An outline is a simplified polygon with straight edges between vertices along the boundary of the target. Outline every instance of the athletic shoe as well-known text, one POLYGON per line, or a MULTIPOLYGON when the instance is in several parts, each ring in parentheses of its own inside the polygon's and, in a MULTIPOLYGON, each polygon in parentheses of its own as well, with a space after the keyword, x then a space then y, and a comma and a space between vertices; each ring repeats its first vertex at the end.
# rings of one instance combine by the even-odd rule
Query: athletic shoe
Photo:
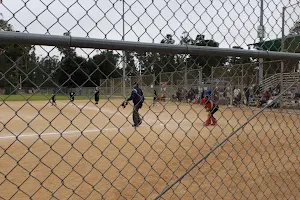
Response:
POLYGON ((211 124, 207 124, 206 122, 203 122, 204 127, 205 126, 209 126, 211 124))
POLYGON ((142 120, 140 120, 140 123, 139 121, 138 125, 139 127, 142 123, 142 120))
POLYGON ((137 124, 133 124, 132 127, 139 127, 142 123, 142 121, 141 121, 137 124))

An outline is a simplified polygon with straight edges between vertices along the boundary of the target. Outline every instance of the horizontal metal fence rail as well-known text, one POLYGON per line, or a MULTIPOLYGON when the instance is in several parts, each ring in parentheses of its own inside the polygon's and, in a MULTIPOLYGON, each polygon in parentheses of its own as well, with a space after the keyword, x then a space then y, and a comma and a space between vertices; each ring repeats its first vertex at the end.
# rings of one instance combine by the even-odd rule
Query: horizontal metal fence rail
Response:
POLYGON ((186 45, 176 45, 166 44, 152 43, 136 42, 122 41, 103 39, 87 38, 83 37, 63 36, 48 35, 27 33, 11 32, 4 32, 0 32, 0 44, 28 44, 35 45, 56 46, 67 47, 90 48, 100 49, 119 50, 123 50, 139 52, 155 52, 159 53, 182 54, 200 55, 229 56, 242 56, 253 57, 266 58, 287 59, 291 59, 300 60, 300 56, 299 54, 284 52, 278 52, 255 50, 249 50, 226 48, 221 48, 186 45))

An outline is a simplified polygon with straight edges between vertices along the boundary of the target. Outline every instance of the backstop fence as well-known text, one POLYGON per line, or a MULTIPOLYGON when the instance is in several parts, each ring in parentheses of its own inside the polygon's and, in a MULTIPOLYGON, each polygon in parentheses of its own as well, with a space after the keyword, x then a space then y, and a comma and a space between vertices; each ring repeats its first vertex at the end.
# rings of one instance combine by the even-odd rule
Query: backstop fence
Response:
POLYGON ((289 11, 289 15, 281 13, 292 6, 299 6, 293 2, 227 0, 206 1, 178 0, 159 1, 153 0, 103 0, 99 1, 85 0, 60 1, 32 0, 24 1, 20 0, 8 1, 2 0, 0 9, 3 17, 0 23, 0 198, 5 199, 234 199, 300 199, 300 146, 299 123, 300 91, 298 25, 298 12, 289 11), (145 98, 143 104, 137 103, 142 99, 133 87, 141 88, 145 98), (253 41, 257 36, 253 26, 259 25, 258 40, 253 41), (294 26, 289 25, 286 20, 294 20, 294 26), (285 34, 286 26, 290 27, 290 34, 285 34), (282 39, 275 38, 282 33, 282 39), (126 107, 124 100, 130 102, 126 107))

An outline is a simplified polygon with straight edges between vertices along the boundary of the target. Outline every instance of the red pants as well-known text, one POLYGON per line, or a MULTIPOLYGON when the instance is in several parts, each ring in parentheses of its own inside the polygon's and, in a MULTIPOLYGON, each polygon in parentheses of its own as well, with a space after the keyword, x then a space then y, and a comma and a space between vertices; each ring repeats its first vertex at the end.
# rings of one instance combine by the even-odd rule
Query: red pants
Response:
POLYGON ((213 108, 212 111, 209 112, 208 117, 208 118, 205 123, 206 127, 207 126, 211 125, 209 124, 216 125, 217 121, 214 117, 213 114, 218 110, 218 106, 217 106, 213 108))

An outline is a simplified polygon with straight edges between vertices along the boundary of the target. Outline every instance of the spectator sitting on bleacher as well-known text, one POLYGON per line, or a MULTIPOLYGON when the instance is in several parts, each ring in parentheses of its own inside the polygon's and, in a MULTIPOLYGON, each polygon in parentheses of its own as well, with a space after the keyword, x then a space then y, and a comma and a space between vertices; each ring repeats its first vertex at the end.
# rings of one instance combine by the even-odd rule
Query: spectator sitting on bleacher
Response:
POLYGON ((273 95, 271 96, 277 96, 278 94, 277 90, 274 88, 271 94, 273 95))
POLYGON ((189 103, 195 99, 195 97, 193 89, 191 88, 188 93, 187 95, 187 99, 188 103, 189 103))
POLYGON ((261 98, 258 107, 259 105, 259 107, 268 102, 271 97, 271 95, 267 90, 265 91, 264 92, 261 98))
POLYGON ((250 95, 248 99, 248 102, 250 102, 254 101, 254 96, 252 95, 250 95))
POLYGON ((272 94, 274 89, 271 87, 268 89, 269 94, 272 94))
POLYGON ((234 89, 234 92, 233 105, 238 106, 240 103, 241 99, 242 95, 241 97, 241 93, 240 89, 236 89, 238 88, 234 89))
POLYGON ((300 83, 297 87, 296 91, 295 92, 295 99, 300 99, 300 83))
POLYGON ((176 93, 176 97, 178 102, 181 102, 181 92, 179 88, 178 89, 176 93))
POLYGON ((249 99, 250 97, 250 91, 249 87, 246 86, 244 89, 244 93, 246 100, 246 105, 248 105, 250 101, 249 99))
POLYGON ((294 98, 294 94, 293 94, 292 90, 289 90, 287 93, 287 98, 291 100, 292 99, 294 98))

